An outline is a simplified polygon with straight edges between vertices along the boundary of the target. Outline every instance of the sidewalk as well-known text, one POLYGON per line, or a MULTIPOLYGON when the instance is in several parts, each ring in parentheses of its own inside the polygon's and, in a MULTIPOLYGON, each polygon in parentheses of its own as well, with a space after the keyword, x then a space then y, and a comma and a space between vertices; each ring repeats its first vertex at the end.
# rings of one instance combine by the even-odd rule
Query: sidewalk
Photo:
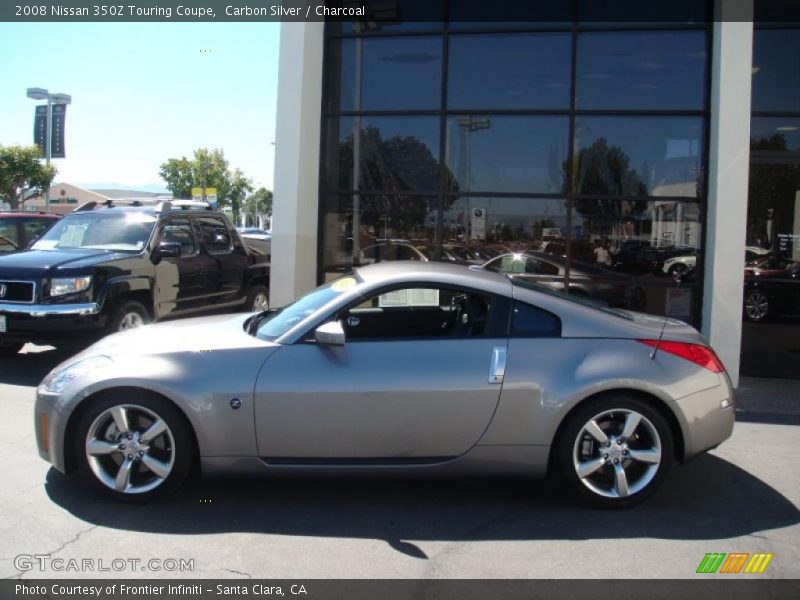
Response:
POLYGON ((751 377, 741 377, 735 393, 735 402, 737 413, 737 419, 742 421, 755 420, 759 421, 792 424, 800 424, 800 379, 790 379, 751 377))

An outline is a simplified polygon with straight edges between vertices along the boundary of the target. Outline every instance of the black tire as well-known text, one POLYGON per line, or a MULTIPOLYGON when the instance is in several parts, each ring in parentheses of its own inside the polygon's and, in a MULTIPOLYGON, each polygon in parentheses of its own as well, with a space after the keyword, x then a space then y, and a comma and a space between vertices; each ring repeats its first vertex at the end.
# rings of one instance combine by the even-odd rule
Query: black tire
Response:
MULTIPOLYGON (((191 471, 195 460, 194 444, 186 420, 170 402, 145 390, 127 388, 111 392, 95 400, 81 416, 75 431, 75 439, 66 441, 72 443, 80 474, 102 493, 117 500, 129 502, 145 502, 163 497, 175 491, 185 480, 191 471), (159 450, 164 458, 170 451, 174 458, 168 475, 155 484, 152 489, 147 489, 148 477, 155 480, 155 474, 145 467, 143 458, 133 455, 125 456, 125 450, 97 457, 104 463, 94 466, 90 464, 86 448, 88 436, 98 418, 102 424, 108 410, 118 406, 125 406, 130 422, 130 430, 136 438, 152 424, 152 420, 142 419, 139 415, 148 410, 166 423, 168 432, 151 440, 147 455, 159 450), (129 491, 117 491, 101 480, 95 469, 113 474, 114 465, 120 466, 126 459, 132 462, 129 491), (133 485, 139 485, 140 490, 135 489, 133 485)), ((113 432, 109 432, 114 444, 127 442, 123 434, 115 441, 113 432)), ((108 424, 104 431, 114 427, 108 424)))
POLYGON ((18 342, 12 343, 0 344, 0 358, 9 358, 15 356, 22 348, 26 344, 18 342))
POLYGON ((106 327, 108 333, 115 333, 147 324, 151 322, 151 318, 150 314, 144 305, 137 301, 133 300, 123 300, 113 304, 109 313, 109 318, 106 327), (139 323, 135 325, 131 324, 139 323))
POLYGON ((674 454, 674 443, 671 430, 663 414, 650 403, 634 396, 619 395, 603 397, 589 401, 568 417, 556 441, 555 456, 558 472, 571 490, 580 500, 595 506, 607 508, 625 508, 639 503, 652 495, 664 481, 672 465, 674 454), (616 444, 616 439, 623 432, 626 414, 635 413, 643 418, 632 435, 620 444, 616 444), (597 422, 611 444, 608 448, 584 430, 591 420, 597 422), (625 472, 625 486, 631 483, 628 495, 618 495, 616 472, 618 467, 625 472), (603 464, 582 479, 578 474, 578 464, 589 466, 591 462, 603 464), (633 459, 634 452, 640 457, 653 456, 656 446, 660 454, 658 464, 633 459), (654 431, 657 435, 657 442, 652 436, 654 431), (585 455, 586 461, 579 461, 585 455))
POLYGON ((748 292, 745 296, 743 310, 745 318, 752 322, 763 322, 769 319, 771 315, 771 305, 770 300, 766 293, 759 289, 755 289, 748 292))
POLYGON ((258 284, 251 286, 250 290, 249 290, 245 306, 247 311, 252 312, 260 312, 269 308, 269 292, 265 286, 258 284), (265 299, 266 303, 265 305, 257 304, 257 302, 261 303, 261 299, 265 299))

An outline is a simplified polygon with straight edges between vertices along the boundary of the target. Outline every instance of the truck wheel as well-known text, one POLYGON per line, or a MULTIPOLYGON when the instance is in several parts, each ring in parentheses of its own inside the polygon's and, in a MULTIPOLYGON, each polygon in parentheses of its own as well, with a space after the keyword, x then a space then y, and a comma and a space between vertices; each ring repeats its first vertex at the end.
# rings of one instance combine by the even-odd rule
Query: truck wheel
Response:
POLYGON ((107 327, 110 334, 113 333, 137 328, 147 324, 151 321, 149 313, 145 307, 139 302, 134 300, 127 300, 115 305, 112 309, 107 327))
POLYGON ((253 285, 248 294, 246 305, 247 310, 251 312, 261 312, 269 309, 269 299, 267 287, 260 285, 253 285))
POLYGON ((9 343, 0 345, 0 358, 4 358, 11 357, 17 354, 21 350, 25 343, 9 343))

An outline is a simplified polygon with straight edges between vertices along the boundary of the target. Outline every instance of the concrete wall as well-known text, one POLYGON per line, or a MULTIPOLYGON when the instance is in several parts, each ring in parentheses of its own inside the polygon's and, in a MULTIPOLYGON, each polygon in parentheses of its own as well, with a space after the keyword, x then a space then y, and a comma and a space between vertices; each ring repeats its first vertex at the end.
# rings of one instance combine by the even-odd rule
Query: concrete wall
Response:
POLYGON ((272 255, 270 300, 272 306, 281 306, 316 286, 316 261, 317 255, 320 136, 324 23, 282 23, 281 28, 277 110, 274 195, 272 229, 272 255))
POLYGON ((742 329, 743 273, 748 195, 753 22, 724 22, 726 15, 752 14, 752 0, 717 0, 716 17, 713 33, 710 134, 707 220, 702 330, 720 357, 737 386, 738 382, 742 329))

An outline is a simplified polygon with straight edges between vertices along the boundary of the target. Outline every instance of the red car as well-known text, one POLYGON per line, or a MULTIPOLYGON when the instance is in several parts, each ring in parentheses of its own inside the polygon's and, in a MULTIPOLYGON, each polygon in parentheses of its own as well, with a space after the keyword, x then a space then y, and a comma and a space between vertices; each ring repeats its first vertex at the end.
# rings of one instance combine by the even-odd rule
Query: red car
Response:
POLYGON ((21 212, 0 212, 0 254, 13 252, 24 249, 59 219, 61 215, 39 212, 21 212))

